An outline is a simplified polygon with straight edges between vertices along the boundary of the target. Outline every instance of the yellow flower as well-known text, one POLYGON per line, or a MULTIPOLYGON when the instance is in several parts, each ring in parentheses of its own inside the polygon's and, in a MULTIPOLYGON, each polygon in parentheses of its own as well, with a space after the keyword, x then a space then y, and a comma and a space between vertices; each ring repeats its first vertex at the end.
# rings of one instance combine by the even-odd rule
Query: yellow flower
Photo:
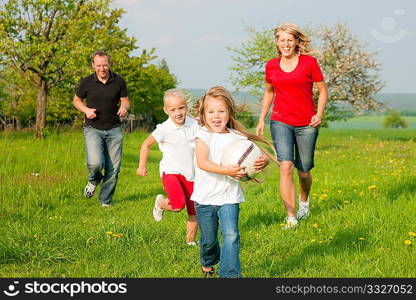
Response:
POLYGON ((87 243, 91 242, 93 238, 91 237, 89 237, 86 241, 87 243))
POLYGON ((316 241, 317 240, 313 239, 309 242, 313 243, 316 242, 316 241))
POLYGON ((111 231, 107 231, 106 234, 111 235, 113 234, 111 231))
POLYGON ((364 237, 360 237, 359 240, 365 240, 365 238, 364 237))
POLYGON ((311 225, 313 228, 318 228, 318 224, 315 223, 311 225))
POLYGON ((107 265, 106 264, 102 264, 101 267, 103 268, 107 268, 107 265))
POLYGON ((410 245, 413 243, 409 240, 405 240, 404 242, 406 245, 410 245))
POLYGON ((111 236, 118 237, 122 237, 125 235, 120 233, 118 234, 114 234, 111 236))
POLYGON ((414 232, 409 232, 408 235, 412 237, 415 237, 416 235, 416 233, 414 232))
POLYGON ((376 185, 372 185, 368 187, 369 190, 377 188, 376 187, 376 185))

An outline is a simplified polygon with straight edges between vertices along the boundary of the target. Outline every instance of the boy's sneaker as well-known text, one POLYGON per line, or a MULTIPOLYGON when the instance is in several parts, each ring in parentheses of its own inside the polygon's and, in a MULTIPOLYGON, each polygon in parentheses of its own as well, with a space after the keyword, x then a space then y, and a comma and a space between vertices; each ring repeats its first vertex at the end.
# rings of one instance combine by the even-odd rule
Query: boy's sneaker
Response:
POLYGON ((309 196, 306 202, 302 202, 299 196, 299 208, 297 214, 297 219, 306 218, 310 215, 309 202, 309 196))
POLYGON ((158 202, 159 199, 162 200, 164 199, 163 195, 159 194, 156 198, 153 210, 153 214, 155 221, 159 222, 163 218, 163 214, 164 210, 160 208, 159 209, 158 202))
POLYGON ((195 246, 198 244, 194 241, 188 241, 190 242, 186 242, 187 245, 191 246, 195 246))
POLYGON ((101 206, 104 207, 109 207, 112 205, 109 203, 102 203, 101 206))
POLYGON ((296 218, 292 217, 287 217, 286 219, 286 223, 283 228, 285 229, 289 229, 296 228, 298 226, 298 222, 296 218))
POLYGON ((90 198, 93 197, 94 194, 97 186, 92 184, 91 182, 88 182, 84 189, 84 194, 86 198, 90 198))

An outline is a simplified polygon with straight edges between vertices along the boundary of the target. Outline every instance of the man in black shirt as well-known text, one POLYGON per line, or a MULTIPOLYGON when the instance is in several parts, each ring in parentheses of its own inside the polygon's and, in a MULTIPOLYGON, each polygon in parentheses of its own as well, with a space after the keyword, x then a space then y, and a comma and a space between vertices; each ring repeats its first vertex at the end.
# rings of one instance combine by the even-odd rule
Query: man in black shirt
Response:
POLYGON ((128 114, 129 102, 125 80, 118 75, 110 71, 110 63, 109 56, 103 52, 96 52, 92 57, 92 66, 95 72, 87 77, 83 78, 80 82, 73 100, 74 107, 85 114, 84 131, 87 159, 87 167, 89 171, 88 178, 88 182, 84 190, 84 194, 88 199, 93 196, 98 184, 101 183, 101 187, 99 199, 102 206, 110 206, 116 186, 121 164, 122 147, 123 139, 123 132, 120 119, 128 114), (86 98, 86 105, 82 102, 86 98), (101 172, 104 168, 104 174, 101 172))

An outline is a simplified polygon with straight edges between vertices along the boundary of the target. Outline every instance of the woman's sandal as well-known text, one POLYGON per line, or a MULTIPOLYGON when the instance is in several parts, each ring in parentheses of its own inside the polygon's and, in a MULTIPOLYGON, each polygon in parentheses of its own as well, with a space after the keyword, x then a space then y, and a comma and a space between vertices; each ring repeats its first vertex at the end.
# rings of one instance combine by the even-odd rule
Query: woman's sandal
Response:
POLYGON ((212 267, 210 271, 204 271, 202 267, 201 268, 202 272, 205 276, 207 278, 213 278, 215 273, 214 267, 212 267))

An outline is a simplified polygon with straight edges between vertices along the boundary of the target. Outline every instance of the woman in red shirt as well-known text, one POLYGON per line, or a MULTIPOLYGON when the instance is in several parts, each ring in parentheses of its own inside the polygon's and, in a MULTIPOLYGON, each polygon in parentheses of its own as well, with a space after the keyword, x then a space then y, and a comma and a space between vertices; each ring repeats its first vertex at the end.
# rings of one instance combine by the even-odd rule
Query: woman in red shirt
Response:
POLYGON ((266 74, 265 79, 266 83, 260 116, 256 131, 257 135, 263 135, 265 124, 265 119, 273 102, 270 128, 280 167, 280 191, 288 217, 285 228, 297 227, 297 219, 309 216, 309 195, 312 183, 312 177, 310 171, 314 165, 314 152, 319 128, 327 101, 328 93, 322 72, 316 59, 310 55, 309 40, 295 25, 286 23, 276 28, 274 32, 277 49, 278 57, 270 60, 266 63, 266 74), (299 178, 299 209, 296 215, 296 191, 293 176, 295 167, 299 178), (313 97, 313 83, 315 83, 319 93, 318 105, 316 109, 313 97))

